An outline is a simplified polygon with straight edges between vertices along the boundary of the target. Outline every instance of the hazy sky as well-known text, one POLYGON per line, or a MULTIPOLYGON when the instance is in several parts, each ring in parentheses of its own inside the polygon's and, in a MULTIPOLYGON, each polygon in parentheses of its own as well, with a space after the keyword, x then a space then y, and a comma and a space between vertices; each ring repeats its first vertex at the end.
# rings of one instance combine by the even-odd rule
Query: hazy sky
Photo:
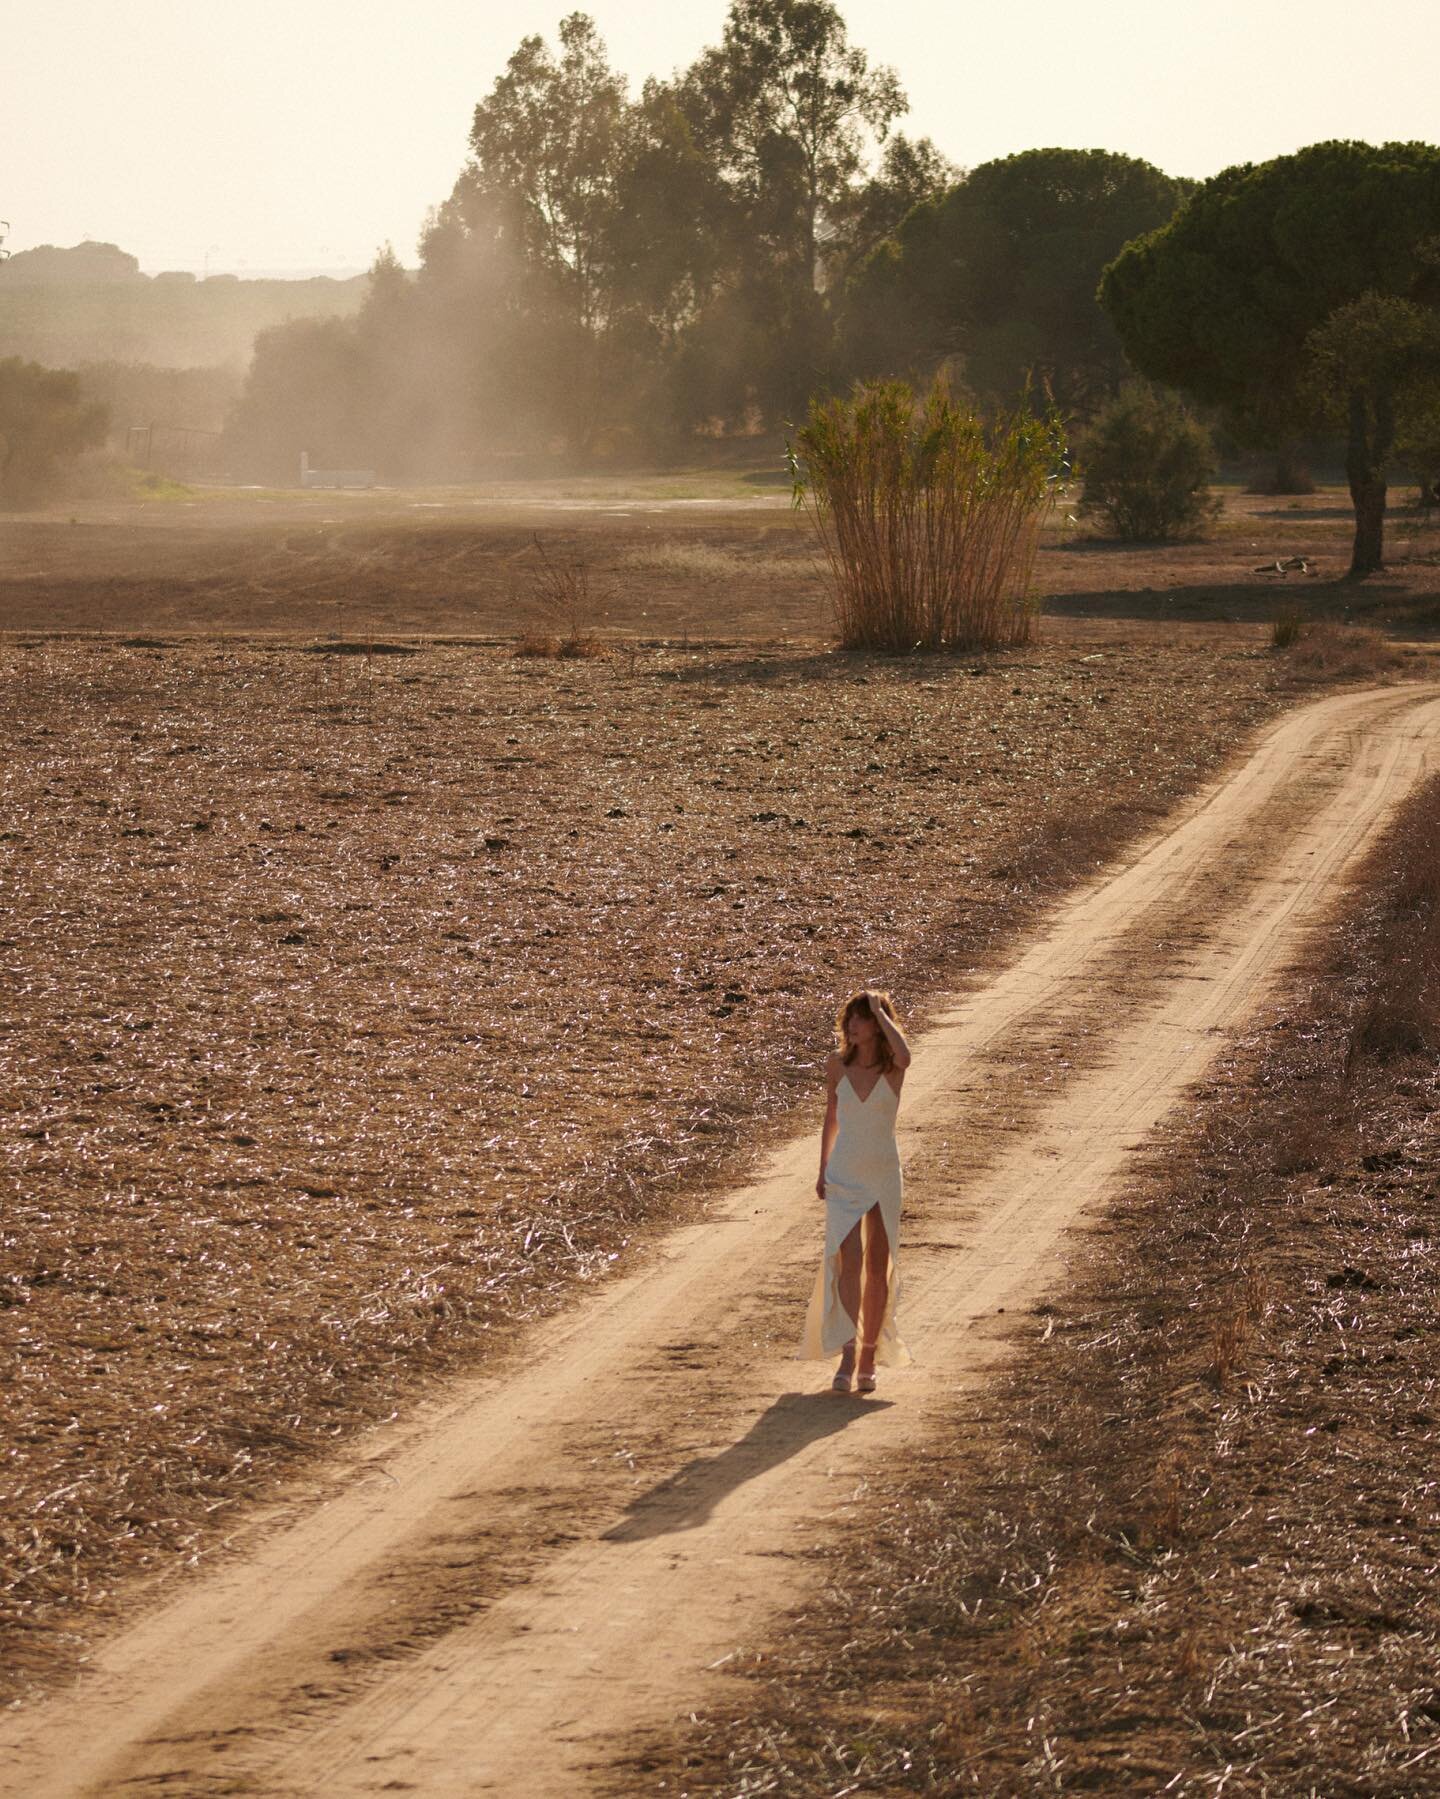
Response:
MULTIPOLYGON (((0 109, 0 216, 10 220, 9 249, 95 238, 120 243, 145 270, 247 271, 363 268, 386 239, 410 265, 426 208, 446 196, 463 161, 470 115, 525 32, 551 40, 566 5, 483 0, 39 0, 12 9, 4 41, 5 96, 0 109)), ((902 128, 931 138, 962 167, 1032 146, 1103 147, 1147 158, 1169 172, 1203 177, 1235 162, 1264 159, 1327 137, 1440 140, 1440 3, 1397 0, 1373 8, 1347 0, 1216 0, 1193 8, 1158 0, 1096 0, 1067 10, 948 0, 840 0, 853 42, 897 69, 912 106, 902 128)), ((590 8, 616 65, 633 82, 683 66, 722 34, 726 0, 594 0, 590 8)))

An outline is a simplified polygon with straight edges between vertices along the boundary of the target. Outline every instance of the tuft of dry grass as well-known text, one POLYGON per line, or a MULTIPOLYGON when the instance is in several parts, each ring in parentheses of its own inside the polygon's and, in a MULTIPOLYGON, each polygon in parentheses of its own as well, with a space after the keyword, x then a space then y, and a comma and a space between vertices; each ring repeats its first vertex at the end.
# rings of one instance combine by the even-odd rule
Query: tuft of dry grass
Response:
POLYGON ((1217 1390, 1223 1391, 1227 1386, 1255 1329, 1263 1322, 1270 1303, 1270 1282, 1264 1274, 1251 1272, 1220 1303, 1211 1328, 1212 1355, 1210 1377, 1217 1390))
POLYGON ((1440 1765, 1440 1592, 1431 1567, 1440 1518, 1434 1341, 1440 1231, 1440 1075, 1433 1050, 1362 1028, 1371 1011, 1414 995, 1431 1031, 1440 1019, 1440 991, 1416 981, 1440 943, 1440 776, 1415 793, 1368 861, 1312 959, 1170 1126, 1063 1294, 1017 1332, 1015 1361, 992 1389, 968 1399, 927 1451, 877 1485, 863 1528, 822 1547, 820 1593, 743 1664, 744 1688, 672 1734, 657 1733, 616 1776, 626 1792, 948 1794, 1358 1793, 1402 1799, 1433 1790, 1440 1765), (1277 1095, 1292 1143, 1309 1131, 1310 1154, 1275 1153, 1277 1095))
MULTIPOLYGON (((1374 628, 1321 620, 1305 624, 1289 637, 1287 657, 1294 674, 1332 680, 1373 679, 1403 668, 1405 658, 1388 644, 1382 632, 1374 628)), ((1278 619, 1272 633, 1278 647, 1284 647, 1279 641, 1280 623, 1278 619)))
POLYGON ((513 657, 559 660, 605 657, 611 654, 611 647, 594 635, 579 634, 562 637, 542 632, 526 631, 516 642, 511 652, 513 657))
POLYGON ((582 555, 552 556, 537 534, 532 540, 539 564, 532 573, 528 603, 543 622, 543 629, 523 632, 513 653, 518 656, 567 659, 585 659, 608 655, 607 648, 595 631, 600 602, 592 591, 589 563, 582 555))
POLYGON ((671 541, 637 548, 623 555, 619 565, 625 568, 668 575, 688 581, 711 583, 752 576, 757 572, 757 558, 744 556, 734 550, 712 544, 671 541))

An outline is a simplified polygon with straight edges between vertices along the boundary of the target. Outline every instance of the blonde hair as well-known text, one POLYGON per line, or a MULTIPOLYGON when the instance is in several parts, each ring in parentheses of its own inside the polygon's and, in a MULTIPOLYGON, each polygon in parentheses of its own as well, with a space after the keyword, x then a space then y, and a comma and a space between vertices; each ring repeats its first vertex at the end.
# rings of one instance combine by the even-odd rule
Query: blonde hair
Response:
MULTIPOLYGON (((873 1009, 864 990, 857 990, 845 999, 835 1013, 835 1031, 837 1050, 843 1062, 848 1064, 857 1052, 857 1046, 849 1041, 847 1027, 851 1017, 857 1014, 873 1017, 873 1009)), ((888 1038, 877 1025, 876 1049, 878 1062, 882 1072, 894 1067, 894 1057, 888 1038)), ((903 1030, 895 1004, 887 991, 877 990, 880 1005, 891 1020, 903 1030)))

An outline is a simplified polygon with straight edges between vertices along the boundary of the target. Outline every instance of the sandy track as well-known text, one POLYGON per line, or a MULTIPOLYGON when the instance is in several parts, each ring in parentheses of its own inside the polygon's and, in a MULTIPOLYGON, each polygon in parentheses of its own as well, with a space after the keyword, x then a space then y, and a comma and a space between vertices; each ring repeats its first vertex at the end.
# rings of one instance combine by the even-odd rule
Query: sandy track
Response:
POLYGON ((0 1790, 6 1793, 551 1794, 607 1784, 606 1765, 628 1731, 682 1713, 706 1697, 708 1670, 760 1635, 774 1608, 803 1590, 806 1548, 821 1531, 862 1522, 866 1471, 905 1453, 959 1384, 977 1378, 1000 1348, 999 1313, 1033 1301, 1061 1270, 1064 1232, 1100 1215, 1138 1144, 1207 1065, 1333 895, 1337 879, 1440 745, 1440 688, 1351 693, 1321 701, 1270 726, 1247 761, 1172 818, 1129 863, 1058 909, 1049 928, 999 975, 940 1010, 920 1040, 899 1113, 906 1178, 902 1324, 917 1366, 883 1378, 876 1401, 840 1400, 823 1390, 829 1370, 788 1360, 819 1251, 815 1129, 771 1156, 756 1179, 671 1236, 645 1267, 594 1292, 527 1341, 525 1359, 457 1386, 417 1415, 368 1436, 253 1528, 239 1551, 111 1640, 74 1690, 0 1725, 0 1790))

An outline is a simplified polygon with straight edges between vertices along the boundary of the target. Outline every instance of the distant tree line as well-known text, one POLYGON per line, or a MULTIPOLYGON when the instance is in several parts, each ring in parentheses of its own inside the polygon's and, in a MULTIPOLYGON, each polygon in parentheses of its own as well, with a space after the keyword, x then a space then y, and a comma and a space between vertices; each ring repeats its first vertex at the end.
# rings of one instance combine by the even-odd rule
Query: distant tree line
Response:
MULTIPOLYGON (((238 399, 219 370, 186 386, 183 404, 201 433, 228 403, 222 460, 238 477, 293 482, 302 449, 320 466, 374 466, 386 479, 468 479, 500 458, 656 458, 712 439, 799 424, 813 398, 896 376, 923 385, 938 371, 980 410, 1005 412, 1027 391, 1044 396, 1093 454, 1093 507, 1123 530, 1196 529, 1208 515, 1209 426, 1274 463, 1276 489, 1300 483, 1294 465, 1320 441, 1344 458, 1357 518, 1353 573, 1381 565, 1387 474, 1398 461, 1440 505, 1440 150, 1425 144, 1325 143, 1195 184, 1107 150, 1033 149, 962 172, 896 127, 908 107, 896 75, 854 47, 832 0, 731 0, 720 42, 668 81, 651 80, 633 97, 585 13, 561 20, 556 48, 528 35, 472 115, 468 157, 449 196, 427 219, 415 273, 384 249, 353 313, 316 305, 260 329, 238 399)), ((102 430, 85 401, 103 399, 116 427, 181 403, 165 372, 116 355, 70 395, 14 368, 0 400, 0 430, 14 491, 37 442, 22 414, 38 410, 72 446, 102 430)), ((147 283, 114 246, 89 245, 83 294, 122 296, 147 283)), ((0 280, 0 350, 8 349, 4 307, 24 302, 14 257, 0 280)), ((64 253, 32 253, 37 280, 64 253)))
POLYGON ((184 270, 143 275, 134 256, 109 243, 86 242, 70 247, 38 246, 0 261, 0 356, 17 356, 59 369, 104 362, 174 368, 222 367, 243 376, 259 330, 298 316, 355 315, 369 286, 365 275, 346 278, 264 279, 223 274, 201 279, 184 270))
POLYGON ((557 451, 573 459, 662 452, 700 437, 774 428, 802 416, 810 395, 870 374, 926 373, 945 362, 958 386, 983 401, 1009 402, 1028 380, 1049 384, 1064 407, 1086 411, 1112 392, 1127 372, 1119 337, 1094 297, 1102 271, 1128 240, 1166 222, 1191 186, 1135 159, 1100 151, 1034 150, 961 174, 931 144, 895 129, 908 105, 896 75, 850 43, 840 10, 828 0, 732 0, 720 42, 669 81, 649 80, 633 98, 586 14, 563 19, 557 48, 527 36, 472 117, 469 157, 450 195, 428 220, 413 277, 387 248, 372 268, 368 296, 356 319, 298 319, 263 332, 229 435, 248 473, 290 479, 302 447, 323 463, 374 465, 390 476, 464 476, 486 452, 557 451))

